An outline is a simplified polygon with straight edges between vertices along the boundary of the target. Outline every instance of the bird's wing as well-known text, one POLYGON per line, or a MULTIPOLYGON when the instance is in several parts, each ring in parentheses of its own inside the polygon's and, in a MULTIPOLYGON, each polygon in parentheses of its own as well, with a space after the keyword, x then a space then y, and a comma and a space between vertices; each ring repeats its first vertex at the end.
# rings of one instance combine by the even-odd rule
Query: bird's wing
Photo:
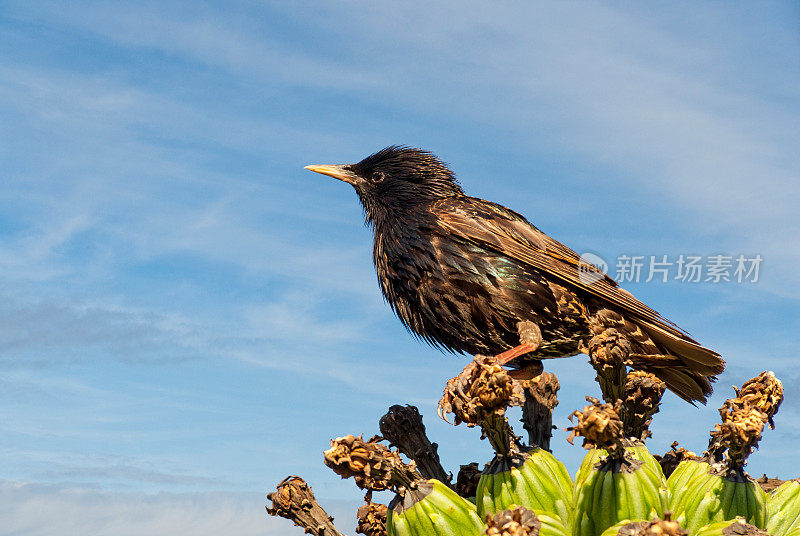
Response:
POLYGON ((431 211, 438 220, 438 225, 447 233, 454 237, 460 237, 468 242, 474 242, 536 269, 569 287, 578 289, 605 302, 615 309, 629 313, 632 317, 646 322, 655 334, 655 338, 679 339, 694 347, 703 348, 685 332, 622 288, 609 276, 582 261, 578 254, 566 246, 548 236, 529 223, 523 216, 500 205, 479 199, 462 197, 457 203, 451 198, 442 201, 444 210, 439 210, 434 206, 431 211), (587 278, 586 270, 597 272, 587 278))

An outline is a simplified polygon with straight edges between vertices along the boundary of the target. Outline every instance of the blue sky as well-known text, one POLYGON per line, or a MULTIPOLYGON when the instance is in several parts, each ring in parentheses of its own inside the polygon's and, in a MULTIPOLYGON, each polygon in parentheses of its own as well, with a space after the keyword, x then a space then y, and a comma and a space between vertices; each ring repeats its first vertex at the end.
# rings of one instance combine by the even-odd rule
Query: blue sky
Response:
MULTIPOLYGON (((437 421, 434 409, 444 382, 467 363, 412 340, 381 300, 371 264, 371 236, 350 187, 301 169, 309 163, 349 163, 391 143, 429 148, 451 164, 468 193, 507 204, 574 249, 612 260, 621 255, 761 255, 764 259, 757 284, 629 283, 629 289, 729 360, 710 405, 696 409, 668 396, 654 426, 651 448, 662 453, 673 439, 701 451, 719 405, 735 385, 768 368, 784 380, 788 399, 749 465, 750 473, 794 476, 800 397, 796 344, 800 301, 800 166, 797 156, 800 109, 800 12, 794 3, 530 3, 208 2, 71 3, 6 1, 0 7, 0 497, 1 534, 301 534, 298 530, 264 516, 264 494, 288 473, 304 475, 341 527, 351 532, 359 492, 323 467, 320 454, 332 436, 377 432, 376 420, 394 402, 418 404, 448 468, 491 457, 477 432, 437 421)), ((563 379, 556 424, 597 390, 584 357, 547 363, 563 379)), ((554 439, 556 453, 574 470, 582 454, 559 430, 554 439)))

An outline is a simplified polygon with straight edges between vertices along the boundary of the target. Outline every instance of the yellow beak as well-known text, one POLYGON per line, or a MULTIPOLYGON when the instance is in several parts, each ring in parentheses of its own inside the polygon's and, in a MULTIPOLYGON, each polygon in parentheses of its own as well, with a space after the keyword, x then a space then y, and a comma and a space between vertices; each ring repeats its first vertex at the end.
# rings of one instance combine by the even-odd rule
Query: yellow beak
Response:
POLYGON ((360 177, 346 168, 346 166, 340 165, 310 165, 305 167, 305 169, 335 178, 353 185, 361 181, 360 177))

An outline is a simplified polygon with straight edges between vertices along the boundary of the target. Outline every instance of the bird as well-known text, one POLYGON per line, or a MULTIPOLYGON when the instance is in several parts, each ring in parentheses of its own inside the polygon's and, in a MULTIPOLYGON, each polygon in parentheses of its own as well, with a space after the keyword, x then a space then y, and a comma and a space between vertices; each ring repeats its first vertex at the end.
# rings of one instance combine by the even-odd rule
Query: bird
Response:
POLYGON ((374 230, 373 259, 382 295, 407 329, 418 338, 443 351, 476 355, 496 355, 512 369, 523 370, 546 359, 575 356, 586 350, 589 339, 612 328, 629 342, 631 367, 655 374, 671 391, 687 401, 705 403, 712 390, 711 384, 726 366, 719 353, 702 346, 687 333, 636 298, 598 268, 584 262, 576 252, 541 231, 520 214, 500 204, 466 195, 452 170, 432 152, 412 147, 392 144, 351 165, 310 165, 304 168, 342 181, 354 187, 362 206, 366 224, 374 230))

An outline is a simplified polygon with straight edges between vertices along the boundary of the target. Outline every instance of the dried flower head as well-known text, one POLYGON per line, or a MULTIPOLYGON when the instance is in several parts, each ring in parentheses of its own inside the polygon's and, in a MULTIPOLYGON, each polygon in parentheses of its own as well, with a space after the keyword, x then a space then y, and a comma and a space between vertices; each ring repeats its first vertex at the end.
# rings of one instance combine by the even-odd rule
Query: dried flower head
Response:
POLYGON ((666 512, 664 519, 654 518, 650 521, 639 521, 624 524, 618 531, 617 536, 687 536, 688 532, 684 529, 675 521, 671 521, 671 512, 666 512))
POLYGON ((541 521, 537 517, 533 511, 522 507, 517 507, 499 512, 493 516, 487 516, 487 528, 484 534, 487 536, 538 536, 541 525, 541 521))
POLYGON ((649 429, 654 414, 658 412, 660 402, 666 387, 665 383, 651 373, 642 371, 633 371, 627 375, 625 387, 625 398, 623 406, 622 417, 626 437, 643 440, 651 435, 649 429))
POLYGON ((324 452, 324 463, 343 478, 354 477, 357 485, 363 489, 379 491, 389 489, 391 485, 392 467, 402 463, 397 452, 392 452, 375 438, 365 442, 361 436, 349 435, 331 440, 331 448, 324 452))
POLYGON ((622 450, 621 444, 623 439, 622 422, 619 416, 621 401, 617 401, 614 405, 606 403, 600 403, 598 399, 586 396, 586 400, 591 403, 581 411, 577 410, 568 417, 572 423, 576 417, 578 422, 573 426, 568 427, 567 431, 571 432, 567 439, 571 444, 576 436, 584 437, 583 446, 588 449, 594 447, 606 449, 610 452, 622 450))
POLYGON ((342 536, 333 524, 333 518, 326 513, 318 504, 311 489, 305 481, 298 476, 289 476, 279 483, 276 491, 268 494, 266 498, 272 502, 272 507, 267 506, 266 510, 269 515, 282 517, 293 521, 295 525, 303 528, 307 533, 319 536, 342 536))
POLYGON ((737 391, 737 397, 747 404, 756 407, 767 415, 768 421, 771 429, 774 429, 773 417, 777 412, 784 398, 784 393, 782 382, 776 378, 772 371, 765 371, 744 383, 740 389, 733 388, 737 391))
POLYGON ((455 491, 461 496, 467 498, 471 498, 476 496, 479 481, 482 473, 477 462, 472 462, 466 465, 460 465, 460 469, 457 476, 455 487, 455 491))
POLYGON ((507 407, 513 405, 521 405, 524 400, 523 388, 509 376, 505 369, 500 366, 494 356, 476 356, 474 360, 457 376, 448 381, 438 408, 439 416, 443 418, 446 413, 454 413, 454 424, 465 423, 470 427, 478 425, 491 416, 503 416, 507 407))
POLYGON ((368 536, 386 536, 387 532, 386 528, 387 506, 369 501, 357 509, 357 518, 358 522, 356 532, 368 536))
POLYGON ((301 509, 309 504, 307 497, 308 493, 313 497, 307 483, 300 476, 289 476, 279 483, 276 491, 268 494, 267 497, 273 504, 272 508, 267 507, 267 511, 270 515, 284 517, 289 517, 293 510, 301 509))
POLYGON ((431 442, 426 433, 426 429, 419 411, 415 406, 407 405, 392 405, 387 413, 380 418, 379 425, 382 437, 389 442, 389 447, 397 447, 400 453, 413 460, 423 477, 427 479, 433 478, 443 482, 449 482, 451 477, 442 467, 438 453, 438 445, 431 442))
POLYGON ((670 516, 666 514, 666 520, 654 519, 652 520, 640 531, 639 536, 685 536, 689 533, 679 525, 678 522, 669 520, 670 516))
POLYGON ((700 458, 693 452, 678 446, 678 442, 676 441, 670 445, 670 450, 666 452, 663 456, 655 456, 661 466, 665 476, 668 478, 674 471, 681 462, 688 460, 696 460, 700 458))
POLYGON ((734 522, 729 525, 722 530, 722 536, 770 536, 766 531, 748 523, 741 517, 737 517, 734 522))
POLYGON ((772 418, 777 412, 783 400, 783 386, 771 371, 765 371, 744 383, 741 389, 734 388, 737 396, 727 400, 719 410, 722 422, 716 425, 711 434, 711 439, 707 455, 721 462, 724 451, 727 464, 730 468, 742 470, 747 457, 758 444, 761 438, 764 427, 767 423, 774 429, 772 418))
POLYGON ((606 402, 613 403, 624 398, 627 368, 630 363, 630 357, 631 349, 629 341, 615 329, 607 328, 595 335, 581 350, 588 354, 590 363, 597 373, 597 380, 601 390, 603 398, 606 402))
POLYGON ((746 459, 761 439, 763 430, 768 418, 766 414, 758 408, 745 405, 739 405, 737 399, 731 399, 726 401, 720 411, 722 423, 716 424, 711 433, 712 441, 720 448, 727 449, 726 457, 730 468, 740 469, 745 465, 746 459))
POLYGON ((593 365, 605 367, 616 367, 622 364, 629 364, 628 362, 631 349, 629 341, 615 329, 610 328, 604 330, 592 338, 587 345, 590 358, 593 365))

